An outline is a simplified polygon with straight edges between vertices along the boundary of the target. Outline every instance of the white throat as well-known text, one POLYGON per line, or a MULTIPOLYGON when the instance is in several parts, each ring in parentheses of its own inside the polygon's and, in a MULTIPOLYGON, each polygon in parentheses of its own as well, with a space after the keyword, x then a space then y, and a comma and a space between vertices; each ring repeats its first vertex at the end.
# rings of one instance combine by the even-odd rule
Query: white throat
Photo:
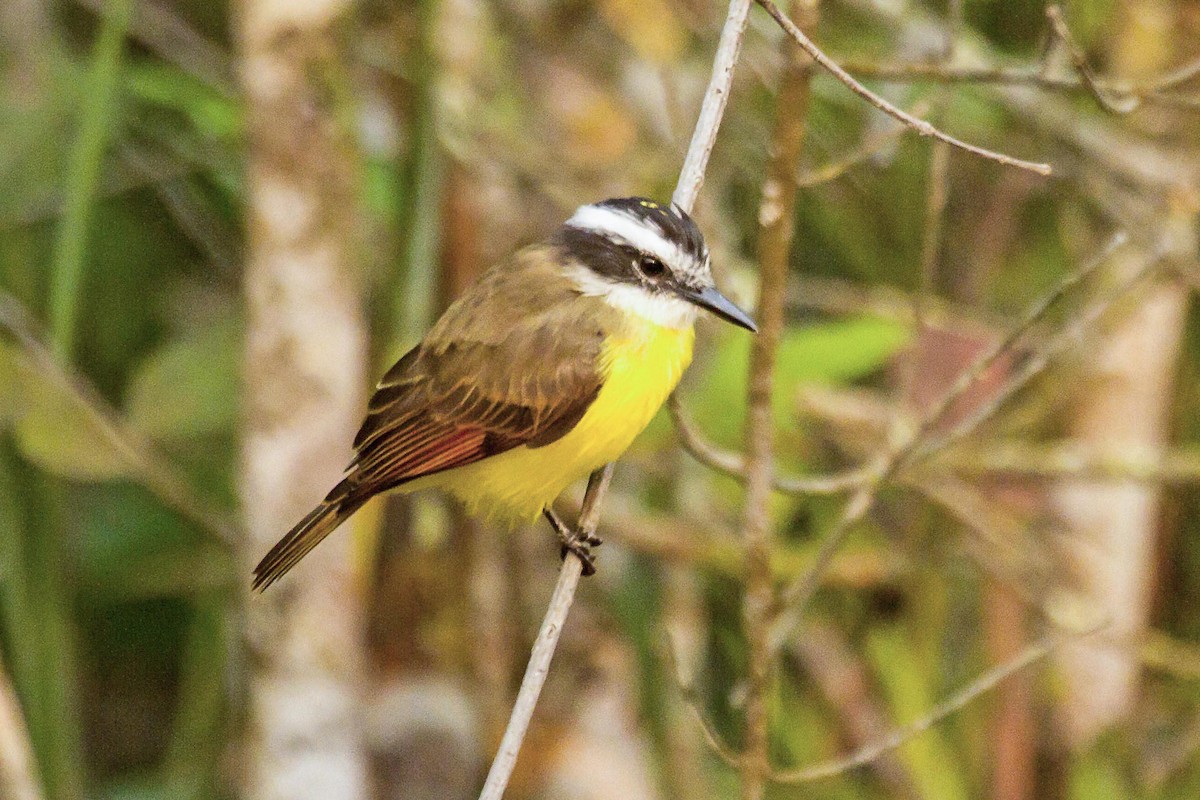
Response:
POLYGON ((699 313, 697 307, 681 298, 662 293, 653 292, 641 286, 607 280, 583 266, 575 265, 568 274, 582 294, 601 298, 612 307, 663 327, 674 329, 686 329, 693 325, 699 313))

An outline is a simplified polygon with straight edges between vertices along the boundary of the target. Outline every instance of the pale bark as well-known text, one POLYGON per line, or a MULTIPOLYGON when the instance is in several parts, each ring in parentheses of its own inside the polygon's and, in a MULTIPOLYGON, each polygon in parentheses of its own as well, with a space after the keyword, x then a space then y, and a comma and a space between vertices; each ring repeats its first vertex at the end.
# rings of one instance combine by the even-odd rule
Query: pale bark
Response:
MULTIPOLYGON (((1086 391, 1082 392, 1069 427, 1075 439, 1102 452, 1144 451, 1160 454, 1168 443, 1173 387, 1187 310, 1188 291, 1180 285, 1164 285, 1146 294, 1139 306, 1108 333, 1089 362, 1086 391)), ((1108 633, 1134 642, 1149 624, 1160 513, 1161 487, 1151 485, 1075 483, 1056 491, 1056 507, 1070 528, 1063 552, 1072 587, 1099 617, 1112 623, 1108 633)), ((1073 745, 1085 747, 1106 728, 1127 718, 1136 702, 1141 667, 1134 651, 1086 641, 1064 649, 1057 660, 1066 680, 1061 720, 1073 745)), ((1151 0, 1140 5, 1138 14, 1121 14, 1121 35, 1112 38, 1111 67, 1119 74, 1146 80, 1170 67, 1174 32, 1166 2, 1151 0)), ((1175 235, 1171 256, 1187 261, 1195 260, 1194 218, 1196 162, 1185 170, 1180 154, 1167 153, 1161 179, 1165 194, 1147 194, 1148 204, 1162 197, 1168 201, 1149 213, 1175 235)), ((1148 160, 1120 150, 1135 172, 1148 160)))
MULTIPOLYGON (((1138 449, 1159 448, 1165 445, 1172 387, 1186 308, 1186 290, 1175 286, 1163 286, 1151 294, 1105 338, 1089 362, 1088 390, 1080 397, 1069 429, 1074 439, 1103 450, 1133 447, 1138 449)), ((1088 607, 1112 625, 1110 632, 1118 638, 1134 640, 1148 626, 1161 489, 1149 485, 1074 483, 1056 491, 1056 507, 1071 533, 1064 542, 1064 556, 1072 587, 1088 607)), ((1134 706, 1140 669, 1135 652, 1094 641, 1066 646, 1057 660, 1065 678, 1064 723, 1072 742, 1082 746, 1107 727, 1125 718, 1134 706)))
MULTIPOLYGON (((353 248, 355 182, 349 140, 332 106, 338 74, 335 28, 347 4, 341 0, 242 0, 240 18, 242 83, 247 102, 249 151, 247 168, 249 257, 245 278, 247 319, 243 496, 247 532, 246 571, 279 538, 335 484, 348 460, 350 442, 363 409, 365 342, 353 248)), ((367 772, 358 711, 362 666, 362 600, 351 578, 348 529, 316 549, 281 585, 248 601, 249 677, 243 796, 257 800, 356 800, 367 795, 367 772)))
POLYGON ((662 795, 656 785, 655 765, 650 757, 651 748, 639 728, 636 663, 633 653, 628 648, 593 639, 594 647, 590 655, 590 667, 596 672, 572 701, 573 721, 556 745, 546 778, 545 797, 549 800, 662 800, 662 795))
POLYGON ((23 715, 18 699, 3 665, 0 663, 0 798, 7 800, 42 800, 42 793, 23 715))

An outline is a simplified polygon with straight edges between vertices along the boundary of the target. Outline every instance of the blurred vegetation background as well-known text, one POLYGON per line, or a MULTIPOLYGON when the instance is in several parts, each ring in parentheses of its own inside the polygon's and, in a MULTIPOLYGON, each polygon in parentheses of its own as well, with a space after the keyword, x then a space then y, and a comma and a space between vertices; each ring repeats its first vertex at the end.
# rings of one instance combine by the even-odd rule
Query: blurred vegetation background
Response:
MULTIPOLYGON (((248 569, 286 525, 249 534, 242 482, 263 454, 246 445, 260 419, 264 355, 245 354, 271 296, 246 299, 246 265, 312 256, 332 241, 350 312, 293 319, 316 340, 363 342, 360 365, 331 364, 361 395, 460 289, 495 259, 550 232, 578 204, 616 195, 670 196, 726 9, 707 0, 241 0, 3 0, 0 24, 0 796, 58 800, 307 796, 295 784, 347 786, 322 797, 473 798, 500 733, 559 562, 545 528, 507 535, 482 530, 436 496, 376 503, 321 549, 352 555, 342 571, 305 563, 289 581, 323 587, 350 626, 345 716, 291 694, 290 714, 324 723, 282 722, 263 709, 264 631, 285 628, 292 589, 250 598, 248 569), (302 754, 339 740, 339 769, 272 782, 262 729, 295 723, 290 746, 302 754), (277 254, 267 228, 309 218, 311 197, 321 197, 313 237, 277 254), (297 195, 266 197, 261 170, 294 176, 297 195), (255 100, 291 80, 304 89, 275 113, 255 100)), ((1200 797, 1200 330, 1193 308, 1200 157, 1200 4, 1194 0, 1069 0, 1062 8, 1073 46, 1053 38, 1040 0, 827 0, 791 6, 825 49, 897 104, 970 141, 1056 166, 1050 180, 934 146, 883 117, 827 75, 789 66, 780 30, 755 8, 727 114, 696 214, 712 246, 720 283, 749 306, 757 296, 759 213, 782 72, 799 69, 808 91, 782 338, 771 399, 778 470, 814 476, 860 464, 918 418, 1015 319, 1122 230, 1132 238, 963 398, 957 417, 984 406, 1100 297, 1113 309, 958 445, 887 485, 830 564, 800 629, 782 649, 768 692, 770 759, 781 772, 868 745, 1039 640, 1064 619, 1112 621, 1098 640, 1062 648, 894 751, 818 782, 770 784, 770 798, 1179 798, 1200 797), (1163 268, 1131 289, 1127 277, 1161 260, 1163 268)), ((743 742, 747 663, 742 613, 744 488, 684 454, 665 413, 620 464, 604 517, 598 576, 585 582, 508 797, 624 799, 739 797, 739 778, 702 737, 696 712, 735 750, 743 742)), ((743 447, 749 338, 705 324, 696 361, 679 393, 696 429, 722 449, 743 447)), ((771 575, 781 585, 804 573, 845 502, 843 496, 777 493, 770 499, 771 575)), ((312 653, 288 637, 301 665, 333 658, 315 615, 312 653)), ((336 475, 349 440, 320 450, 336 475)))

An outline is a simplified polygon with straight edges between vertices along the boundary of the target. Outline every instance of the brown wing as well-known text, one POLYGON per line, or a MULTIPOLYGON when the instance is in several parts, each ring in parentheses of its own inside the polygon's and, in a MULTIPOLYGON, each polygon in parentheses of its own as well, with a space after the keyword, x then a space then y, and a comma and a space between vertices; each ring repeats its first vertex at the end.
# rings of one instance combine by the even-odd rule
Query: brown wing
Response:
POLYGON ((385 374, 370 401, 368 415, 354 441, 356 455, 345 477, 320 504, 273 547, 254 570, 254 589, 264 589, 283 575, 372 496, 407 481, 483 459, 521 445, 543 446, 566 434, 578 422, 601 389, 599 362, 605 322, 596 318, 595 301, 580 297, 541 250, 528 250, 488 274, 446 312, 423 342, 404 356, 385 374))
POLYGON ((597 395, 601 384, 599 357, 604 335, 602 323, 583 311, 596 301, 580 297, 558 271, 545 271, 538 266, 548 262, 524 252, 517 262, 492 272, 449 309, 422 344, 408 353, 384 376, 370 402, 369 413, 355 440, 356 456, 348 477, 357 490, 375 493, 419 477, 477 461, 521 445, 542 446, 564 435, 578 422, 597 395))

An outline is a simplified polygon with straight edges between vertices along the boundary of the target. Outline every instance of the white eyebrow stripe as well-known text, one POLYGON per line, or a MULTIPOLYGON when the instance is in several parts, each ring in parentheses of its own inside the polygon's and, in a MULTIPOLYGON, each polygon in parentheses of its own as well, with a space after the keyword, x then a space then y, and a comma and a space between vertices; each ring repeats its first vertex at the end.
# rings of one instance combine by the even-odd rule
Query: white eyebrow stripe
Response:
POLYGON ((568 226, 616 237, 641 251, 653 254, 670 266, 677 268, 687 262, 682 249, 653 230, 650 226, 623 212, 597 205, 586 205, 578 208, 572 217, 565 222, 568 226))

